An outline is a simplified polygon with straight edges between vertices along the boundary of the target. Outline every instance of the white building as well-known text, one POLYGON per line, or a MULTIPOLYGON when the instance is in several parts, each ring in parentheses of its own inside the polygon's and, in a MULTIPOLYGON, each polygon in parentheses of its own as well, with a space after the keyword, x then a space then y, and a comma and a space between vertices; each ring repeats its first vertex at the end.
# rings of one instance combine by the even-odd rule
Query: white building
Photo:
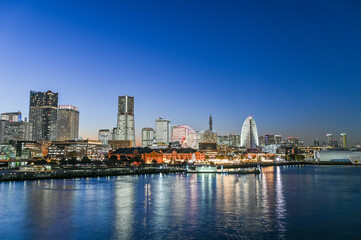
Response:
POLYGON ((241 134, 241 147, 252 148, 259 146, 259 142, 257 128, 254 118, 252 116, 248 116, 250 117, 247 117, 243 124, 241 134))
POLYGON ((170 120, 159 118, 157 118, 156 121, 156 125, 155 134, 156 142, 159 143, 169 144, 169 143, 171 140, 171 136, 172 132, 171 131, 170 120))
POLYGON ((143 128, 142 131, 142 147, 148 147, 153 145, 154 141, 154 129, 152 128, 143 128))

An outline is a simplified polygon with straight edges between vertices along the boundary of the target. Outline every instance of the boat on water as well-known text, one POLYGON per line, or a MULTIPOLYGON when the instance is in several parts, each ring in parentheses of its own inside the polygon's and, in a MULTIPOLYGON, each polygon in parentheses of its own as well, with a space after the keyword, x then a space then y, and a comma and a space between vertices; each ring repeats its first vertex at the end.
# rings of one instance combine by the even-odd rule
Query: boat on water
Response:
POLYGON ((361 156, 348 156, 348 157, 350 161, 353 165, 361 165, 361 156))
POLYGON ((257 174, 261 173, 261 170, 259 166, 257 168, 233 169, 228 169, 226 170, 222 168, 218 170, 216 166, 204 165, 197 165, 195 166, 187 167, 186 172, 189 173, 214 173, 233 174, 257 174))
POLYGON ((217 173, 217 168, 216 166, 202 165, 197 165, 189 168, 187 168, 186 172, 189 173, 217 173))

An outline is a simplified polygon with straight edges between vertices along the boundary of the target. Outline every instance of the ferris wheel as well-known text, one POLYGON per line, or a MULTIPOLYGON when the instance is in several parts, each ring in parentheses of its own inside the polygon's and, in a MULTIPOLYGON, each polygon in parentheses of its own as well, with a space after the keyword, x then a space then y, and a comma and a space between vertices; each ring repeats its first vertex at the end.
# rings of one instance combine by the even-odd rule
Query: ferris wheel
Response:
POLYGON ((197 133, 193 128, 188 125, 179 125, 174 127, 173 126, 172 135, 172 140, 173 142, 178 141, 181 145, 182 148, 195 148, 197 144, 197 133))

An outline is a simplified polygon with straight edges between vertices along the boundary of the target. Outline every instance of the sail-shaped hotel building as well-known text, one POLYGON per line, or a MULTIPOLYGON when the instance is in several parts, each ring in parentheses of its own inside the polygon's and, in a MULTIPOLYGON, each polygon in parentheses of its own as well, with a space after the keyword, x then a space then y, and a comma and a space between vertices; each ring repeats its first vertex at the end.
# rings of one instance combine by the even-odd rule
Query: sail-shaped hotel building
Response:
POLYGON ((241 147, 250 148, 254 148, 258 146, 259 146, 258 137, 257 127, 254 119, 252 116, 248 116, 250 117, 247 117, 243 124, 241 134, 241 147))

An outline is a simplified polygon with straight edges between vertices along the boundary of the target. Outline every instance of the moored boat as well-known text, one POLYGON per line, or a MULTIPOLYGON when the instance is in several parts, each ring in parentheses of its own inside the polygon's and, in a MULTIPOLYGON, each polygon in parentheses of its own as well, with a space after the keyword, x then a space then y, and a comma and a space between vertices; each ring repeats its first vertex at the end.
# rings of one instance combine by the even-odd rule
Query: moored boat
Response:
POLYGON ((348 157, 350 161, 353 165, 361 165, 361 156, 348 156, 348 157))

